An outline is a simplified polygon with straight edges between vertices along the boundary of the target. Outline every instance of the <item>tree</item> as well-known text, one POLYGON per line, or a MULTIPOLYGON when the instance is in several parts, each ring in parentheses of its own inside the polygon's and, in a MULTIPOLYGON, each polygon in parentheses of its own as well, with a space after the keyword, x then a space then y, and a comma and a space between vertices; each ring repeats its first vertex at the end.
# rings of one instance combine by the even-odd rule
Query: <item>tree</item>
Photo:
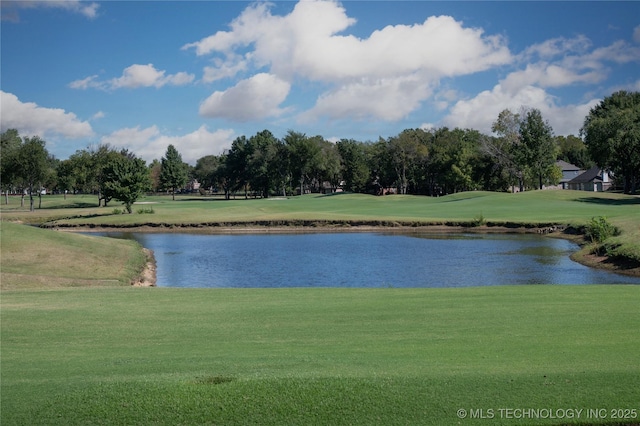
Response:
POLYGON ((132 206, 151 186, 150 174, 145 162, 124 150, 117 156, 110 158, 104 169, 104 194, 105 198, 114 199, 123 202, 128 213, 132 213, 132 206))
POLYGON ((187 182, 187 171, 183 162, 182 161, 182 157, 174 146, 170 144, 167 149, 165 156, 161 160, 161 166, 160 181, 163 188, 172 190, 172 199, 175 200, 175 190, 184 186, 187 182))
POLYGON ((222 164, 221 158, 214 155, 208 155, 197 159, 194 171, 194 176, 200 183, 202 189, 212 189, 218 184, 217 173, 222 164))
POLYGON ((15 156, 15 164, 17 177, 24 182, 24 186, 28 188, 28 192, 30 196, 30 211, 34 211, 34 206, 33 193, 36 189, 40 195, 41 186, 47 175, 49 168, 47 151, 45 147, 45 141, 36 136, 30 138, 25 137, 23 142, 15 156))
POLYGON ((15 157, 20 148, 22 141, 17 130, 15 129, 8 129, 7 131, 3 132, 0 138, 0 180, 2 188, 5 192, 5 203, 9 204, 9 191, 14 190, 17 182, 16 158, 15 157))
POLYGON ((155 158, 148 166, 150 174, 151 184, 151 189, 153 192, 157 192, 161 189, 160 176, 162 168, 161 163, 155 158))
POLYGON ((421 143, 421 134, 425 131, 418 129, 407 129, 402 132, 396 137, 390 137, 387 143, 390 159, 397 176, 397 183, 401 194, 406 194, 409 183, 408 175, 415 164, 427 156, 428 151, 425 145, 421 143))
POLYGON ((607 97, 591 110, 585 120, 581 132, 590 155, 599 167, 612 172, 616 180, 622 180, 625 193, 635 193, 640 183, 640 92, 618 91, 607 97))
POLYGON ((517 155, 520 142, 520 132, 519 132, 521 120, 519 114, 515 114, 508 109, 501 111, 497 119, 492 125, 491 130, 499 137, 495 138, 483 138, 482 151, 491 157, 511 176, 518 182, 520 191, 524 190, 524 172, 525 165, 521 158, 517 155))
POLYGON ((344 180, 344 186, 347 191, 356 192, 363 192, 366 188, 367 182, 370 176, 370 170, 368 165, 367 152, 364 143, 351 139, 342 139, 336 144, 341 160, 341 173, 344 180))
POLYGON ((309 180, 310 174, 317 164, 320 150, 319 146, 312 140, 302 133, 289 130, 284 139, 288 150, 293 178, 299 182, 300 186, 300 195, 304 194, 305 182, 309 180))
POLYGON ((556 136, 555 140, 559 150, 558 159, 574 165, 584 170, 591 168, 594 164, 594 163, 590 156, 584 141, 580 138, 573 135, 567 136, 556 136))
POLYGON ((247 148, 247 180, 250 187, 253 192, 259 191, 262 197, 267 198, 274 182, 277 178, 277 147, 278 141, 269 130, 264 130, 249 138, 247 148))
POLYGON ((550 166, 552 166, 556 160, 556 147, 553 137, 553 130, 547 121, 543 120, 541 112, 537 109, 532 109, 527 111, 520 124, 519 132, 521 145, 518 150, 518 157, 522 159, 521 163, 530 169, 533 176, 537 177, 539 189, 542 189, 544 181, 549 178, 550 166))

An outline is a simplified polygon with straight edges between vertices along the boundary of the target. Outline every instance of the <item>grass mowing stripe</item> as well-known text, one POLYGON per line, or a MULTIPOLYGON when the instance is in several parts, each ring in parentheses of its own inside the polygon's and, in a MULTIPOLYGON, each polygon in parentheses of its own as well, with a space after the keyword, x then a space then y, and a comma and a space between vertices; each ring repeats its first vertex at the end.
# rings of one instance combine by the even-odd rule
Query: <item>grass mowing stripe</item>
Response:
POLYGON ((640 342, 637 286, 548 286, 447 289, 235 289, 214 290, 136 289, 88 289, 37 291, 5 291, 2 295, 2 424, 231 424, 252 422, 258 424, 306 423, 327 424, 455 424, 457 408, 496 408, 505 406, 541 408, 596 407, 631 407, 640 400, 640 342))

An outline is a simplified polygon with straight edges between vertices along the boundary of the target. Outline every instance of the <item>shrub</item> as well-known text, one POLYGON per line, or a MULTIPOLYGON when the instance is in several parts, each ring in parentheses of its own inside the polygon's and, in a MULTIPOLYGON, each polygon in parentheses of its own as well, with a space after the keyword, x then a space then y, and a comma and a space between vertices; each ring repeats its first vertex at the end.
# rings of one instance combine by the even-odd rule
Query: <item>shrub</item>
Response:
POLYGON ((140 214, 154 214, 155 212, 153 208, 151 207, 147 208, 141 208, 137 210, 137 213, 140 214))
POLYGON ((123 214, 124 212, 124 211, 118 208, 114 208, 112 211, 112 214, 115 215, 123 214))
POLYGON ((480 215, 476 215, 470 223, 471 226, 473 227, 477 227, 485 225, 487 222, 482 213, 478 214, 480 215))
POLYGON ((592 242, 596 242, 600 243, 604 241, 608 238, 612 236, 620 235, 620 230, 616 226, 612 224, 603 216, 593 217, 589 223, 586 228, 586 237, 591 239, 592 242))

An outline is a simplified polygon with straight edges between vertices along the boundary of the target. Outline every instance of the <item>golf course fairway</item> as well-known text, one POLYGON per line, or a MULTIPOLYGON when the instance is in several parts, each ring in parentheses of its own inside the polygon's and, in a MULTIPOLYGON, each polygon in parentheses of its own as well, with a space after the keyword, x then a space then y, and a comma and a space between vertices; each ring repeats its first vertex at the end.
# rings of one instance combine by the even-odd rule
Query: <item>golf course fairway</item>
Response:
POLYGON ((140 247, 134 243, 42 229, 7 222, 71 224, 129 224, 182 222, 310 220, 470 221, 481 214, 484 221, 584 224, 593 216, 605 216, 623 230, 615 245, 635 254, 640 219, 639 206, 633 197, 535 193, 521 198, 516 194, 459 194, 449 199, 339 197, 224 201, 188 200, 172 202, 152 196, 154 214, 114 215, 109 208, 51 206, 79 201, 54 198, 33 214, 2 205, 2 290, 0 294, 0 423, 4 425, 225 425, 230 424, 295 425, 495 425, 582 424, 625 425, 640 424, 640 287, 631 285, 514 286, 410 289, 293 288, 289 289, 198 289, 142 288, 128 285, 146 261, 140 247))

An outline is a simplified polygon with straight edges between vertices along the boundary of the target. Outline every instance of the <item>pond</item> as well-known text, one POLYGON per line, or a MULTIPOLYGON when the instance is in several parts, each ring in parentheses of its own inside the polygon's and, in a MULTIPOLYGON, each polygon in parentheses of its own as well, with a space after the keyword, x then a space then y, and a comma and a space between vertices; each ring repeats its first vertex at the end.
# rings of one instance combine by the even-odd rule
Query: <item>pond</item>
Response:
POLYGON ((101 233, 111 237, 135 239, 145 247, 154 251, 157 264, 157 285, 162 287, 252 288, 261 287, 453 287, 542 284, 640 284, 640 279, 589 268, 570 260, 569 255, 578 249, 576 245, 566 240, 535 235, 457 234, 438 235, 430 234, 340 233, 219 235, 163 233, 101 233))

